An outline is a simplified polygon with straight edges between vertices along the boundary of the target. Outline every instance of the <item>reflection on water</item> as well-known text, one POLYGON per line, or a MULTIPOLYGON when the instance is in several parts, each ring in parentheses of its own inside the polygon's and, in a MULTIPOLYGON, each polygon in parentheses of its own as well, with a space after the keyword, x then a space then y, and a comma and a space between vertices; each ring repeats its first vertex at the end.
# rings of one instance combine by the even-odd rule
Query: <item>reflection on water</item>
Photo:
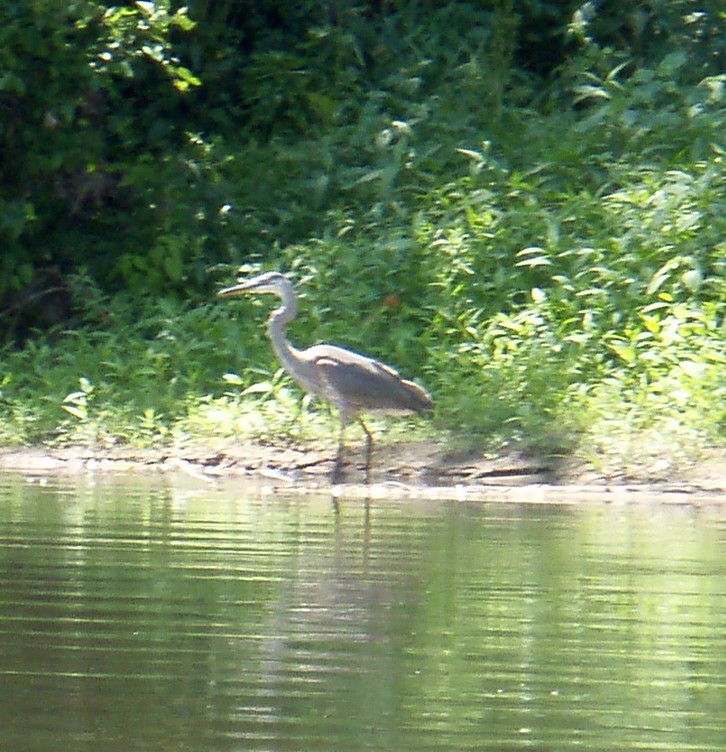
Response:
POLYGON ((263 499, 205 489, 185 492, 152 481, 40 487, 8 476, 0 484, 0 750, 150 750, 543 750, 726 749, 726 529, 720 511, 665 507, 471 505, 411 501, 374 503, 368 515, 359 501, 342 501, 337 516, 329 501, 263 499))

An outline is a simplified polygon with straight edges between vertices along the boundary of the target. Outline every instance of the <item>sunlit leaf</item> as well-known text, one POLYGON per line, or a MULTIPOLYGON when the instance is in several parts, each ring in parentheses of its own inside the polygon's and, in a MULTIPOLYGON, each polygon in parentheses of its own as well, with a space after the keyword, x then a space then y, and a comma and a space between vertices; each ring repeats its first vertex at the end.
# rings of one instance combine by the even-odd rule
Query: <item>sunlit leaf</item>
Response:
POLYGON ((546 293, 540 288, 536 287, 531 289, 531 296, 534 303, 539 304, 544 303, 547 298, 546 293))
POLYGON ((87 393, 83 391, 79 391, 68 394, 63 401, 64 403, 83 402, 87 399, 87 393))
POLYGON ((269 394, 273 389, 273 385, 268 381, 256 383, 246 388, 242 393, 244 396, 252 394, 269 394))
POLYGON ((473 150, 462 148, 457 148, 456 152, 473 160, 481 162, 484 161, 484 155, 479 152, 473 150))
POLYGON ((86 411, 74 405, 64 404, 60 406, 67 412, 76 418, 80 420, 84 420, 88 417, 86 411))
POLYGON ((551 266, 552 264, 551 260, 546 257, 536 257, 534 258, 526 259, 515 264, 515 267, 528 267, 551 266))
POLYGON ((681 278, 685 286, 692 292, 696 292, 701 288, 703 281, 703 276, 699 269, 691 269, 691 270, 684 272, 681 278))

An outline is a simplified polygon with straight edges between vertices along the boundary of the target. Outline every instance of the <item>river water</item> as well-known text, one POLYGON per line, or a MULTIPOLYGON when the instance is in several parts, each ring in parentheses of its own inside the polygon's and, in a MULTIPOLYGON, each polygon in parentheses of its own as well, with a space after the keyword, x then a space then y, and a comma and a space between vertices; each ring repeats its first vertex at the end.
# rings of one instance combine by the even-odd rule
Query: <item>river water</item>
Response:
POLYGON ((263 498, 241 485, 235 492, 176 485, 174 481, 131 478, 37 483, 15 475, 0 477, 0 750, 34 752, 102 750, 106 752, 216 751, 499 750, 726 750, 726 512, 718 507, 698 509, 668 505, 541 505, 390 500, 370 504, 340 498, 337 512, 329 498, 263 498))

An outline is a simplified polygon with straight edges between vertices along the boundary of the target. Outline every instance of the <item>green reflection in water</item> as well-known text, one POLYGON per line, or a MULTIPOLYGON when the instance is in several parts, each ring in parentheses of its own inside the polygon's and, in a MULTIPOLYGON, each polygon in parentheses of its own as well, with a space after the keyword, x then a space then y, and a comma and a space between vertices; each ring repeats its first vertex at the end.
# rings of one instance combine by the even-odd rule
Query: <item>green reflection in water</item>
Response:
POLYGON ((74 750, 303 750, 726 749, 726 549, 722 514, 669 507, 562 507, 403 502, 376 502, 368 514, 359 502, 342 502, 337 516, 329 500, 275 500, 149 481, 40 487, 9 477, 0 489, 0 749, 57 750, 60 744, 74 750))

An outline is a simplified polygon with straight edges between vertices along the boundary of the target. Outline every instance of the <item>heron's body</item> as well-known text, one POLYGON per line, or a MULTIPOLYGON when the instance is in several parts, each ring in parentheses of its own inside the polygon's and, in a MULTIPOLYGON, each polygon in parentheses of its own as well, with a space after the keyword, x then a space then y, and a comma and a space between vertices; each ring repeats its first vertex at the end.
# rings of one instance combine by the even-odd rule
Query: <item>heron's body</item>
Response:
POLYGON ((284 328, 297 314, 297 299, 292 285, 282 274, 272 272, 262 274, 218 293, 222 298, 251 293, 269 293, 277 295, 282 301, 282 306, 271 314, 268 323, 268 331, 274 350, 284 368, 303 389, 336 406, 340 410, 341 426, 334 476, 339 474, 342 457, 344 428, 354 416, 361 425, 367 437, 366 474, 370 470, 372 436, 360 416, 361 412, 376 411, 390 413, 419 412, 433 408, 431 397, 422 387, 404 379, 392 368, 364 355, 336 346, 323 344, 300 350, 291 345, 285 337, 284 328))

